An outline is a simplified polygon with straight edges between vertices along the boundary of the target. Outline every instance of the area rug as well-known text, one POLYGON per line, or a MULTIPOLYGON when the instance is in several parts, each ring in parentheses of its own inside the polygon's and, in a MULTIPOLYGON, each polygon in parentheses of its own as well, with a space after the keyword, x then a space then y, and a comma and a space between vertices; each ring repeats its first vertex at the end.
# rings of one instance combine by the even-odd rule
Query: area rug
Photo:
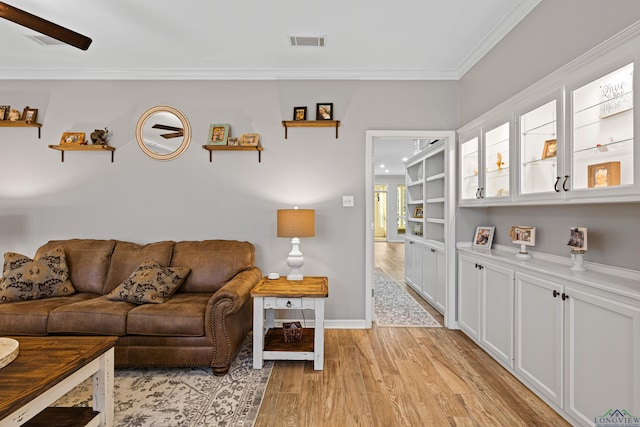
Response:
POLYGON ((376 268, 374 274, 375 304, 375 321, 377 326, 388 327, 388 326, 405 327, 441 327, 440 323, 433 318, 407 291, 404 284, 399 283, 393 279, 381 269, 376 268))
MULTIPOLYGON (((252 366, 252 335, 250 334, 246 339, 228 374, 223 376, 214 376, 209 368, 173 368, 115 369, 115 427, 166 427, 195 426, 244 427, 253 426, 255 422, 273 366, 273 361, 266 361, 262 370, 254 370, 252 366)), ((58 401, 54 406, 91 406, 91 383, 89 379, 58 401)))

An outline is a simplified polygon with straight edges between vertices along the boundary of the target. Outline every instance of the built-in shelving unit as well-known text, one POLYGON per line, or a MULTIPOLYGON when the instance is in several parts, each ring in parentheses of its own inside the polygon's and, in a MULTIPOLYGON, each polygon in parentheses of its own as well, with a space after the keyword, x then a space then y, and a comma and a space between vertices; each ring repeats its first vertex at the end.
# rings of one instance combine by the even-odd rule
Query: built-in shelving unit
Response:
POLYGON ((40 140, 41 136, 41 128, 42 124, 34 122, 26 121, 16 121, 0 120, 0 127, 33 127, 37 128, 38 132, 38 137, 40 140))
POLYGON ((285 129, 285 140, 288 136, 288 128, 291 127, 335 127, 336 133, 336 140, 338 137, 338 129, 340 125, 340 120, 317 120, 313 121, 307 120, 301 120, 297 121, 282 121, 282 124, 285 129))
POLYGON ((47 146, 51 149, 58 150, 61 152, 61 162, 64 162, 64 157, 65 151, 104 151, 111 152, 111 162, 115 161, 114 158, 115 147, 110 146, 106 145, 98 145, 100 144, 92 145, 82 145, 66 144, 61 145, 51 145, 47 146))
POLYGON ((209 151, 210 162, 212 162, 212 151, 258 151, 258 162, 261 163, 261 153, 263 150, 263 148, 260 144, 256 146, 239 146, 217 145, 203 145, 202 148, 209 151))

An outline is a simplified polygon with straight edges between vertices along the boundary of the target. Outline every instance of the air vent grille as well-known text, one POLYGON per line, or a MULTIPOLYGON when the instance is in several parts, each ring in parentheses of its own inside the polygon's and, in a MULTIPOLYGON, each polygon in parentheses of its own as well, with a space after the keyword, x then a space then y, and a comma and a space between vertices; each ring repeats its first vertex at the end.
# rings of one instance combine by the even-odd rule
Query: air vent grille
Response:
POLYGON ((289 38, 291 46, 296 47, 300 46, 315 47, 325 47, 326 43, 326 36, 290 36, 289 38))

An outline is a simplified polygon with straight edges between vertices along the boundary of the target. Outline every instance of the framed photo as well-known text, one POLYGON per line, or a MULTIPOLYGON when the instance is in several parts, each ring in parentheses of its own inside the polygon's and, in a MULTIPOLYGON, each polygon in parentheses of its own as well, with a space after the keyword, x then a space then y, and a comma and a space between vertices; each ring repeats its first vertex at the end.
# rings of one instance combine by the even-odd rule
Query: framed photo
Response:
POLYGON ((576 251, 587 251, 587 229, 584 227, 571 227, 570 232, 570 241, 566 244, 576 251))
POLYGON ((211 124, 210 127, 208 141, 207 145, 226 145, 229 137, 230 124, 211 124))
POLYGON ((26 107, 23 111, 22 115, 21 120, 28 122, 34 122, 36 121, 38 109, 37 109, 26 107))
POLYGON ((85 137, 85 132, 64 132, 61 137, 60 144, 61 145, 67 144, 82 145, 86 144, 85 137))
POLYGON ((305 106, 303 107, 294 107, 293 112, 293 120, 296 121, 302 121, 307 120, 307 107, 305 106))
POLYGON ((7 120, 9 115, 10 107, 9 105, 0 105, 0 120, 7 120))
POLYGON ((494 236, 495 226, 478 226, 473 237, 472 246, 475 249, 491 249, 492 244, 494 236))
POLYGON ((258 146, 259 142, 259 134, 255 133, 253 134, 245 134, 241 135, 239 143, 240 146, 258 146))
POLYGON ((416 207, 414 210, 413 218, 423 218, 423 207, 416 207))
POLYGON ((596 188, 620 185, 620 164, 619 160, 614 162, 610 162, 588 165, 588 188, 596 188))
POLYGON ((333 120, 333 103, 318 103, 316 107, 316 120, 333 120))
POLYGON ((544 146, 542 155, 542 159, 545 159, 551 157, 556 157, 557 155, 557 140, 555 139, 550 139, 552 140, 547 140, 544 142, 544 146))
POLYGON ((531 246, 535 246, 535 234, 536 232, 535 227, 529 226, 513 226, 510 231, 510 236, 512 239, 512 243, 531 246))

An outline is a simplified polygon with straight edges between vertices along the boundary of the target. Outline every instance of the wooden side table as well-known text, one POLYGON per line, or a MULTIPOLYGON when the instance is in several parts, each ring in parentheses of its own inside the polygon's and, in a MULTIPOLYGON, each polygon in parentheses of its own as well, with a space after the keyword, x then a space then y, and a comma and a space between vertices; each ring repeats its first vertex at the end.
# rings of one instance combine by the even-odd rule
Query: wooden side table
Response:
POLYGON ((290 281, 283 277, 271 280, 265 276, 251 292, 254 302, 253 339, 253 369, 262 369, 264 360, 314 360, 314 370, 323 370, 324 360, 324 299, 328 297, 328 278, 324 277, 307 276, 300 281, 290 281), (314 329, 304 328, 302 342, 284 343, 283 328, 274 328, 275 310, 294 310, 308 309, 314 310, 315 318, 314 329))

